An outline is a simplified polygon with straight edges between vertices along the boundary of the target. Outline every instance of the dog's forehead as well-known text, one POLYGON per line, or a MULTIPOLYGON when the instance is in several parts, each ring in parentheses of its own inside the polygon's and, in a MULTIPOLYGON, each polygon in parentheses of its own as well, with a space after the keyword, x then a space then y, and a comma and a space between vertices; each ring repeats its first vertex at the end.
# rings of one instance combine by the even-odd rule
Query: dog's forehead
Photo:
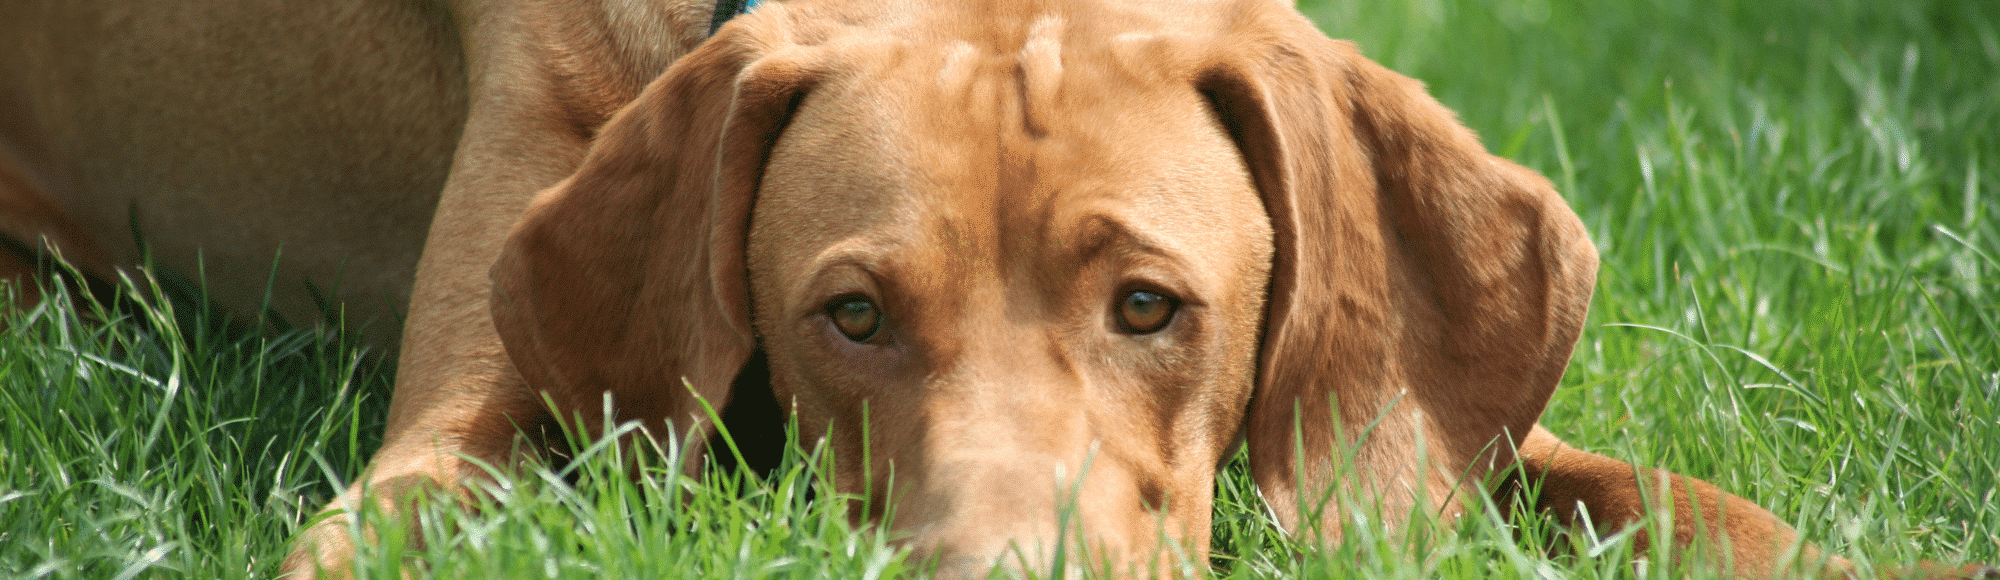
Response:
MULTIPOLYGON (((1187 74, 1160 63, 1162 49, 1188 44, 1186 35, 1152 23, 1038 12, 980 26, 939 27, 907 36, 887 34, 864 41, 835 43, 836 72, 821 80, 803 102, 772 156, 809 179, 766 183, 765 197, 811 196, 816 202, 781 205, 811 214, 834 208, 868 207, 876 214, 867 227, 880 227, 881 213, 934 221, 938 216, 994 216, 989 222, 1005 229, 1109 217, 1119 221, 1173 218, 1176 205, 1195 212, 1215 195, 1254 196, 1240 157, 1220 122, 1187 74), (1080 215, 1129 207, 1136 201, 1155 204, 1141 215, 1080 215)), ((854 220, 824 214, 813 221, 836 224, 854 220)))
POLYGON ((1079 114, 1056 108, 1042 113, 1042 127, 1027 126, 1019 103, 1008 100, 1016 84, 1003 76, 987 75, 984 99, 963 99, 936 92, 928 95, 869 90, 820 92, 808 97, 772 152, 753 218, 753 231, 785 232, 786 242, 778 247, 805 267, 844 248, 871 247, 903 264, 918 264, 936 279, 968 280, 1078 266, 1100 241, 1139 243, 1181 258, 1192 268, 1221 272, 1240 268, 1225 257, 1262 255, 1251 249, 1269 234, 1246 167, 1233 143, 1193 91, 1178 100, 1140 100, 1128 110, 1100 109, 1079 114))

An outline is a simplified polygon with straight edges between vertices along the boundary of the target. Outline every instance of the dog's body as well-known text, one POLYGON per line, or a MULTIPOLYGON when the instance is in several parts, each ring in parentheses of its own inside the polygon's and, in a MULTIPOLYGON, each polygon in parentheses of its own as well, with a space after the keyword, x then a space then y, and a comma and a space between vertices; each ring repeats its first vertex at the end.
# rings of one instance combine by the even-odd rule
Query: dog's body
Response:
MULTIPOLYGON (((468 458, 508 464, 518 430, 550 424, 544 393, 564 412, 594 418, 604 393, 658 435, 706 430, 693 393, 720 402, 757 351, 807 433, 829 433, 841 487, 892 503, 910 545, 951 575, 979 576, 1013 544, 1028 567, 1047 564, 1063 482, 1074 485, 1086 549, 1123 574, 1170 573, 1177 554, 1204 561, 1214 469, 1232 448, 1248 443, 1258 484, 1285 525, 1341 527, 1338 509, 1316 510, 1335 489, 1381 500, 1392 517, 1417 504, 1456 514, 1468 487, 1521 461, 1557 515, 1615 530, 1644 511, 1631 466, 1569 449, 1534 422, 1566 363, 1586 309, 1597 258, 1573 213, 1538 175, 1490 155, 1414 82, 1374 65, 1278 3, 951 1, 912 7, 871 0, 799 0, 762 6, 707 41, 708 4, 557 0, 536 3, 347 1, 253 8, 229 3, 8 2, 0 56, 0 235, 0 275, 25 275, 45 242, 100 276, 141 259, 126 224, 137 225, 158 264, 204 275, 225 307, 256 309, 273 253, 385 337, 392 305, 408 304, 388 433, 365 479, 377 501, 475 476, 468 458)), ((1727 537, 1738 574, 1766 577, 1788 566, 1795 535, 1769 513, 1696 480, 1674 479, 1678 538, 1727 537)), ((350 548, 344 527, 325 523, 304 535, 291 568, 338 567, 350 548)), ((280 284, 275 309, 298 320, 316 315, 304 286, 280 284)), ((360 483, 331 507, 360 506, 360 483)))

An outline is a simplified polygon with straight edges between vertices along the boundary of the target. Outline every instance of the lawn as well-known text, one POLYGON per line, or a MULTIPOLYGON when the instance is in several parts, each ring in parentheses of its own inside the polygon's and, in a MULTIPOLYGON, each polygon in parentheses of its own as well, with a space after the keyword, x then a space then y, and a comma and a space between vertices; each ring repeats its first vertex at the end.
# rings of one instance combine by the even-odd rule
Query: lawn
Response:
MULTIPOLYGON (((2000 560, 2000 264, 2000 4, 1983 0, 1646 0, 1616 3, 1537 0, 1404 0, 1303 6, 1332 36, 1356 40, 1373 59, 1424 82, 1498 153, 1544 173, 1574 205, 1604 256, 1595 303, 1570 368, 1543 421, 1579 447, 1704 478, 1768 507, 1825 547, 1865 563, 2000 560)), ((176 290, 183 298, 114 310, 58 302, 10 315, 0 327, 0 578, 270 578, 290 533, 361 467, 379 438, 392 368, 331 329, 229 331, 201 312, 198 290, 176 290)), ((905 575, 909 568, 877 532, 849 528, 837 501, 810 501, 811 458, 795 458, 766 482, 723 473, 699 483, 667 476, 659 459, 601 446, 584 450, 570 473, 530 470, 504 479, 476 515, 441 506, 423 529, 390 531, 362 563, 366 576, 393 579, 402 566, 443 577, 864 577, 905 575)), ((1635 564, 1630 534, 1598 542, 1532 518, 1513 528, 1495 512, 1390 533, 1359 532, 1329 549, 1299 547, 1277 532, 1238 468, 1220 478, 1211 574, 1229 577, 1684 577, 1688 572, 1661 559, 1635 564)), ((135 295, 152 296, 154 284, 134 279, 135 295)))

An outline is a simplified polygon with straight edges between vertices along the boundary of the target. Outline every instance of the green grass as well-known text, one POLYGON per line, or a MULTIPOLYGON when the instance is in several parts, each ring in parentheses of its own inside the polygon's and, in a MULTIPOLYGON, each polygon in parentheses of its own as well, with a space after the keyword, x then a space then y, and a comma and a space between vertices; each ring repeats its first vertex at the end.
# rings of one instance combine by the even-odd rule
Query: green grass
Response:
MULTIPOLYGON (((1355 39, 1376 60, 1424 81, 1498 152, 1549 175, 1582 215, 1605 258, 1590 323, 1545 422, 1579 447, 1708 479, 1772 509, 1828 548, 1867 563, 2000 560, 2000 224, 2000 5, 1991 2, 1666 0, 1627 2, 1408 0, 1305 7, 1335 37, 1355 39)), ((360 468, 379 437, 390 372, 335 332, 230 333, 195 313, 150 300, 153 306, 79 312, 55 304, 11 315, 0 332, 0 578, 269 578, 295 527, 360 468)), ((817 483, 797 457, 767 483, 723 475, 701 485, 670 477, 671 452, 632 459, 616 446, 592 448, 571 474, 534 470, 503 478, 477 516, 442 507, 421 530, 392 530, 363 566, 375 578, 392 578, 404 563, 442 577, 864 577, 907 572, 880 534, 846 525, 839 501, 805 501, 817 483), (425 538, 431 550, 408 549, 411 534, 425 538)), ((1519 530, 1486 512, 1444 524, 1420 522, 1392 535, 1361 525, 1332 549, 1303 549, 1276 532, 1240 469, 1220 478, 1213 574, 1232 577, 1682 577, 1664 562, 1633 566, 1629 537, 1597 544, 1530 518, 1519 530)))

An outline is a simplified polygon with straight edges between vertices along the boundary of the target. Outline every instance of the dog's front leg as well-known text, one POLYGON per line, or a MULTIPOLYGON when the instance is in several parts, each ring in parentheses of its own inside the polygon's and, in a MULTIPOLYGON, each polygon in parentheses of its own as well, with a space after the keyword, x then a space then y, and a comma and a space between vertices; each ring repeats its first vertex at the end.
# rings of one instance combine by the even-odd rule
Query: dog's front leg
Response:
POLYGON ((510 227, 535 192, 559 180, 576 166, 586 143, 579 133, 561 130, 548 84, 533 63, 538 49, 525 29, 532 23, 523 10, 495 8, 480 11, 458 5, 455 14, 463 28, 471 93, 470 113, 418 267, 402 342, 396 383, 383 444, 360 480, 327 506, 318 522, 300 535, 282 569, 292 577, 345 576, 355 553, 349 514, 371 502, 394 522, 416 495, 442 489, 463 493, 463 480, 484 476, 474 460, 496 465, 512 464, 517 431, 546 421, 547 413, 538 395, 527 390, 510 363, 488 315, 489 270, 510 227))

